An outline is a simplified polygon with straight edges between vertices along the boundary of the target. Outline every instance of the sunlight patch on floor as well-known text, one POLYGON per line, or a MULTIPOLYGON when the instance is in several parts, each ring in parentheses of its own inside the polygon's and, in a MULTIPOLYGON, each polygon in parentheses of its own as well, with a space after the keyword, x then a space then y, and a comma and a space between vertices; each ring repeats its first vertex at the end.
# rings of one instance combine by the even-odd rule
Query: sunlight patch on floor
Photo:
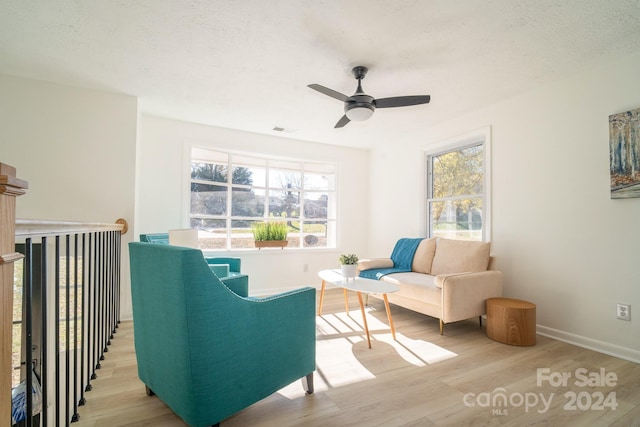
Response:
MULTIPOLYGON (((375 379, 375 374, 366 369, 366 357, 380 357, 389 358, 389 363, 406 363, 420 367, 440 362, 457 356, 457 354, 428 341, 412 339, 396 330, 396 340, 393 340, 389 325, 370 314, 375 308, 367 307, 367 321, 371 335, 372 349, 366 348, 366 335, 360 309, 344 312, 325 314, 316 318, 317 339, 316 344, 316 370, 314 375, 315 391, 321 391, 350 384, 375 379)), ((293 399, 303 394, 299 380, 279 391, 281 395, 293 399)))
POLYGON ((385 342, 394 348, 399 356, 409 363, 416 366, 423 366, 440 362, 458 356, 457 354, 430 342, 422 340, 414 340, 396 331, 396 340, 393 339, 391 334, 377 335, 375 340, 385 342))

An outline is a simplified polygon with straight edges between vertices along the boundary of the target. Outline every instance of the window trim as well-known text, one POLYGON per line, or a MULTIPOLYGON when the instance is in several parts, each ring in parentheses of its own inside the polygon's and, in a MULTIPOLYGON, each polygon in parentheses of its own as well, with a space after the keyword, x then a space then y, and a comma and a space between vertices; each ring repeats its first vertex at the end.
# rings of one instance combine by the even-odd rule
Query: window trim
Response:
MULTIPOLYGON (((428 208, 431 197, 430 181, 431 167, 429 160, 430 156, 438 155, 453 151, 455 151, 479 144, 483 144, 483 170, 484 178, 482 196, 483 200, 482 219, 483 217, 482 236, 482 241, 487 242, 491 242, 492 232, 492 205, 491 194, 492 184, 491 179, 492 173, 491 154, 492 150, 491 143, 491 127, 487 126, 482 128, 441 141, 429 146, 424 149, 424 182, 426 186, 424 194, 425 200, 423 205, 425 222, 425 234, 429 237, 433 237, 430 225, 429 209, 428 208)), ((450 199, 455 199, 460 197, 455 196, 450 199)))
MULTIPOLYGON (((182 181, 181 192, 182 196, 181 223, 183 228, 190 228, 191 220, 191 172, 192 152, 194 148, 224 153, 232 156, 244 156, 264 159, 267 163, 276 161, 294 162, 305 164, 314 164, 331 165, 334 169, 334 190, 326 190, 334 193, 335 215, 326 219, 327 227, 334 230, 334 235, 330 240, 333 244, 320 247, 310 247, 300 246, 283 248, 289 252, 295 250, 312 251, 335 250, 338 246, 339 200, 339 170, 337 162, 311 160, 299 157, 285 156, 257 151, 234 150, 223 146, 212 146, 206 143, 191 140, 183 142, 182 163, 182 181)), ((206 249, 207 252, 235 252, 258 251, 258 248, 237 248, 227 247, 223 249, 206 249)), ((312 189, 301 192, 317 192, 312 189)), ((227 229, 227 242, 229 238, 229 229, 227 229)), ((268 176, 266 185, 268 186, 268 176)))

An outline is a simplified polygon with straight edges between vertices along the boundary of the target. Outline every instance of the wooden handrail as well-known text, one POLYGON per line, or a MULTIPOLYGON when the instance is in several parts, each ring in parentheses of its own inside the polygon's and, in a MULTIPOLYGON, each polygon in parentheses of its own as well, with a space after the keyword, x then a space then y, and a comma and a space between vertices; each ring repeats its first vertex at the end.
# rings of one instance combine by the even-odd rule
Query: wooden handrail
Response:
POLYGON ((26 193, 28 182, 16 178, 16 168, 0 162, 0 425, 11 425, 12 349, 13 284, 14 262, 23 257, 15 251, 15 219, 16 197, 26 193))
POLYGON ((15 237, 25 237, 55 235, 77 233, 101 231, 119 231, 124 235, 129 227, 125 219, 119 219, 114 223, 70 222, 72 221, 39 220, 24 219, 15 219, 15 237))

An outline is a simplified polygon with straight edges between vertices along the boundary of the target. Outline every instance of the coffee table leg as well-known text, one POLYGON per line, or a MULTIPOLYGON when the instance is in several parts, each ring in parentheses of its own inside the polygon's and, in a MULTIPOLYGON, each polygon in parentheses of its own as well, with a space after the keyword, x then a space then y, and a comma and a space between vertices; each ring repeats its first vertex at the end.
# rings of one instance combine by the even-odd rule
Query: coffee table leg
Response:
POLYGON ((395 330, 390 310, 387 294, 383 294, 384 301, 387 314, 392 334, 393 339, 396 340, 395 330))
POLYGON ((357 294, 363 318, 364 326, 366 333, 368 342, 368 346, 370 350, 371 349, 371 345, 370 336, 367 323, 362 296, 362 293, 358 290, 357 294))
POLYGON ((322 309, 324 294, 326 284, 324 280, 322 280, 321 290, 319 304, 318 315, 320 316, 322 313, 322 309))
POLYGON ((345 309, 347 314, 349 313, 349 306, 348 302, 347 289, 345 288, 343 288, 344 294, 345 305, 345 309))

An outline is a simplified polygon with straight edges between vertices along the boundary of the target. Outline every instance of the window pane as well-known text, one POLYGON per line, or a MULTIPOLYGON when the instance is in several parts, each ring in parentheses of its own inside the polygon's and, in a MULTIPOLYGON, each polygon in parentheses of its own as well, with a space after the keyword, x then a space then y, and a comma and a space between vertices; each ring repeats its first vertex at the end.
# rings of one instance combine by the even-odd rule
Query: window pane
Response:
POLYGON ((227 235, 226 224, 226 220, 222 219, 191 218, 190 227, 200 230, 198 233, 200 248, 204 250, 209 249, 226 249, 226 239, 227 235))
POLYGON ((327 247, 327 221, 317 221, 309 222, 305 221, 303 228, 303 247, 327 247))
POLYGON ((202 184, 192 184, 191 195, 191 214, 200 215, 223 215, 226 213, 227 205, 226 196, 227 198, 227 187, 223 186, 202 184))
POLYGON ((252 224, 257 221, 243 220, 231 220, 231 249, 249 249, 255 247, 253 234, 251 228, 252 224))
POLYGON ((192 147, 192 153, 191 157, 192 161, 199 162, 209 163, 228 164, 229 160, 229 155, 226 153, 214 151, 204 148, 192 147))
POLYGON ((314 219, 319 218, 327 219, 327 208, 328 196, 326 193, 316 192, 305 192, 304 209, 304 218, 312 218, 314 219))
POLYGON ((305 173, 304 178, 304 188, 307 190, 332 190, 334 187, 334 182, 333 175, 329 175, 310 173, 305 173))
MULTIPOLYGON (((225 164, 201 163, 195 162, 191 162, 191 180, 212 181, 225 183, 227 179, 228 166, 225 164)), ((192 192, 194 185, 201 185, 192 183, 192 192)))
POLYGON ((482 198, 474 198, 472 199, 464 199, 452 201, 441 201, 429 203, 429 210, 431 222, 432 237, 440 237, 463 240, 482 240, 482 198))
POLYGON ((269 165, 272 170, 279 169, 294 171, 298 171, 302 169, 302 164, 298 162, 295 162, 283 160, 270 160, 269 165))
POLYGON ((274 189, 302 189, 301 173, 297 172, 278 170, 270 169, 269 174, 269 188, 274 189))
POLYGON ((240 184, 249 186, 253 185, 253 177, 254 173, 257 175, 264 174, 264 169, 233 166, 232 183, 235 184, 240 184))
POLYGON ((233 168, 233 173, 232 180, 233 184, 238 184, 262 187, 266 186, 266 160, 251 157, 234 155, 232 158, 233 168))
POLYGON ((481 194, 483 191, 483 145, 478 145, 454 151, 431 157, 432 161, 432 198, 440 198, 464 195, 481 194))
POLYGON ((264 214, 264 208, 265 190, 251 190, 233 187, 232 190, 232 216, 249 217, 262 217, 264 214))
POLYGON ((273 217, 298 218, 300 214, 300 192, 296 191, 274 191, 270 191, 269 204, 269 216, 273 217))

